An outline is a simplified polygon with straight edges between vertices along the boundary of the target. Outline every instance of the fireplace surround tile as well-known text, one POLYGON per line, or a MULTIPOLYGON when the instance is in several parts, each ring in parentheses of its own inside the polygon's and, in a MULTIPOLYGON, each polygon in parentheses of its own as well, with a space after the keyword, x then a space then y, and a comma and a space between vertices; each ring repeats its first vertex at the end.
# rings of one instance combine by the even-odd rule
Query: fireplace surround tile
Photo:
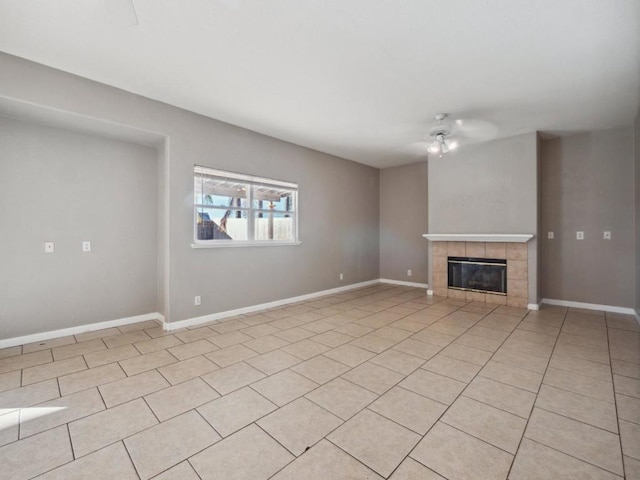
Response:
POLYGON ((529 301, 525 298, 519 297, 506 296, 507 301, 506 305, 511 307, 526 308, 529 301))
POLYGON ((450 256, 462 256, 462 257, 466 256, 466 242, 448 242, 447 251, 447 255, 450 256))
POLYGON ((466 255, 465 256, 469 257, 486 258, 485 249, 485 242, 465 242, 466 255))
POLYGON ((473 301, 486 302, 486 294, 484 293, 467 291, 466 294, 465 299, 469 301, 473 301))
POLYGON ((502 259, 507 258, 506 251, 506 243, 498 242, 492 242, 486 244, 485 249, 485 253, 488 258, 497 258, 502 259))
POLYGON ((443 272, 433 272, 433 284, 435 288, 447 288, 447 272, 446 270, 443 272))
POLYGON ((435 296, 446 297, 448 296, 448 289, 445 285, 444 287, 434 287, 434 294, 435 296))
POLYGON ((507 297, 503 295, 487 294, 486 293, 486 298, 485 302, 489 304, 498 305, 507 305, 507 297))
POLYGON ((448 290, 447 297, 455 299, 466 300, 466 294, 467 292, 461 290, 451 289, 446 289, 448 290))
POLYGON ((433 256, 442 256, 446 257, 448 253, 448 242, 434 242, 433 245, 433 256))
POLYGON ((528 280, 519 280, 508 277, 508 297, 517 297, 526 298, 528 294, 528 280))
POLYGON ((527 262, 524 260, 512 260, 507 263, 507 273, 509 280, 527 280, 528 268, 527 262))
POLYGON ((432 245, 432 277, 433 291, 435 295, 447 297, 451 299, 480 302, 490 305, 499 305, 522 308, 527 308, 528 302, 528 249, 526 243, 453 241, 434 241, 432 245), (480 258, 507 259, 507 295, 501 295, 452 289, 448 288, 448 257, 461 256, 480 258))
POLYGON ((433 272, 436 273, 447 273, 447 256, 445 255, 434 255, 433 258, 433 272))
POLYGON ((527 243, 508 243, 506 250, 506 256, 507 260, 527 260, 527 243))

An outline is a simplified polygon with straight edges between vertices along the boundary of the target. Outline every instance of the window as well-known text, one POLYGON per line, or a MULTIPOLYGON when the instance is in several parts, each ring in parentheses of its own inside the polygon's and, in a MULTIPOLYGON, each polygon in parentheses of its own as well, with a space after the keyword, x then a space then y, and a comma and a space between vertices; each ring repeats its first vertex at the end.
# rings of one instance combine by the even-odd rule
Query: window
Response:
POLYGON ((297 198, 298 186, 294 183, 221 171, 195 165, 194 172, 194 232, 195 246, 233 246, 263 244, 284 244, 297 243, 297 198))

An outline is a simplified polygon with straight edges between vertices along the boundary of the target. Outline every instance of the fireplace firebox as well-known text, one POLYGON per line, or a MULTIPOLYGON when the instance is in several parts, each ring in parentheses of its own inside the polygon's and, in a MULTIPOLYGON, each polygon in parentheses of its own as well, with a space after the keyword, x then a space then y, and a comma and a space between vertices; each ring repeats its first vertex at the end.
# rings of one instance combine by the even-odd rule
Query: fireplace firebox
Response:
POLYGON ((467 257, 448 257, 448 288, 469 291, 506 295, 507 293, 507 278, 506 271, 507 263, 506 259, 479 258, 467 257))

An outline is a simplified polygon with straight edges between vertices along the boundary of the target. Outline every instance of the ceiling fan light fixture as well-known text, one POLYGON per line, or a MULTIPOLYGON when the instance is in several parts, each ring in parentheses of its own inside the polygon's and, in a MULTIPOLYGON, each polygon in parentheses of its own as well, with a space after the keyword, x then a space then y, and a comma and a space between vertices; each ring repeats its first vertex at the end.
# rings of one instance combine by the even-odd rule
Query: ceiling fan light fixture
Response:
POLYGON ((430 135, 434 139, 427 149, 430 154, 434 154, 440 156, 449 152, 457 147, 457 142, 449 140, 448 137, 451 133, 451 128, 448 124, 443 124, 443 120, 447 117, 447 114, 441 113, 435 116, 438 125, 431 129, 430 135))
POLYGON ((444 132, 439 132, 434 135, 435 139, 428 147, 428 152, 432 154, 437 154, 441 156, 446 153, 457 148, 457 142, 449 140, 445 137, 448 135, 444 132))
POLYGON ((427 150, 428 150, 428 152, 433 154, 437 154, 441 153, 441 146, 442 144, 436 140, 434 140, 429 146, 427 150))

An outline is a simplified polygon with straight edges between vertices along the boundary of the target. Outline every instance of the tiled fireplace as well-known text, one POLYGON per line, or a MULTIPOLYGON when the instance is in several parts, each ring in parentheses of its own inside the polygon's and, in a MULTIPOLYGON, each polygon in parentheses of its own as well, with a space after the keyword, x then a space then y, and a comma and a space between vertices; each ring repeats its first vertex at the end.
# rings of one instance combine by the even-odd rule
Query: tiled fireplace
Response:
POLYGON ((451 241, 444 241, 432 240, 432 279, 430 287, 435 295, 458 299, 462 299, 516 307, 526 308, 529 302, 528 244, 522 241, 515 242, 451 241), (506 294, 457 289, 448 287, 448 261, 449 257, 472 257, 476 260, 487 259, 501 259, 506 260, 506 294))

